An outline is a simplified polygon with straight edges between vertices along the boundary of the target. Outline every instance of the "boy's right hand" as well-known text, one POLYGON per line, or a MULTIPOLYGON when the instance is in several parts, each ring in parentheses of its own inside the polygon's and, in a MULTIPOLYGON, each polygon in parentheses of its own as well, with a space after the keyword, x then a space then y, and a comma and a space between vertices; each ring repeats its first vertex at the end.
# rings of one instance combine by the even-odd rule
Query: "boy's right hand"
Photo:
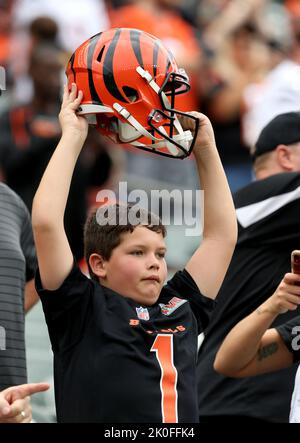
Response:
POLYGON ((287 273, 282 280, 275 292, 261 307, 262 308, 271 313, 277 314, 281 314, 286 312, 289 310, 293 311, 297 309, 298 305, 300 305, 300 275, 293 273, 287 273))
POLYGON ((59 114, 59 119, 62 130, 63 135, 67 133, 71 134, 73 136, 78 136, 84 140, 86 138, 88 131, 88 123, 86 119, 82 116, 76 114, 76 110, 77 110, 80 104, 83 97, 83 92, 78 90, 78 97, 77 94, 77 87, 75 83, 72 83, 72 87, 70 92, 68 91, 68 87, 66 84, 64 88, 63 100, 60 113, 59 114))

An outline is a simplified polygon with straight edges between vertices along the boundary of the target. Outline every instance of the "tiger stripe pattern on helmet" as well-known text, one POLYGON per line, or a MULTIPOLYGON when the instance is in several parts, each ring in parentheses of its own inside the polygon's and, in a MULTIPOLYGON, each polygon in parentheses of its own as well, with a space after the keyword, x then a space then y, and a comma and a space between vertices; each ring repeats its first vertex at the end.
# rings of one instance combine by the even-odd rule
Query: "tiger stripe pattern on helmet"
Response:
POLYGON ((157 145, 162 151, 164 141, 168 140, 169 151, 164 154, 171 152, 170 143, 178 146, 173 150, 173 154, 178 147, 185 152, 191 136, 185 134, 176 116, 175 103, 175 95, 185 92, 189 89, 189 81, 184 71, 179 69, 172 53, 163 44, 159 39, 141 30, 126 28, 116 28, 96 34, 79 46, 70 59, 66 71, 70 89, 72 81, 76 83, 78 89, 84 93, 78 112, 87 116, 89 123, 95 126, 101 134, 110 138, 116 143, 133 143, 140 141, 134 146, 157 145), (185 144, 181 146, 181 139, 185 144))
POLYGON ((97 92, 94 84, 92 67, 95 50, 98 42, 101 38, 101 33, 94 35, 90 40, 90 43, 88 47, 87 58, 87 65, 88 73, 89 87, 91 95, 92 100, 93 102, 97 102, 101 104, 103 103, 100 98, 97 92))
POLYGON ((73 66, 75 57, 75 53, 73 53, 71 57, 69 62, 70 68, 72 72, 74 79, 75 84, 76 82, 76 74, 73 66))
POLYGON ((133 29, 134 30, 130 30, 130 38, 131 44, 135 54, 137 60, 140 66, 144 69, 144 66, 142 58, 140 42, 141 31, 133 29))
POLYGON ((127 101, 121 93, 117 86, 116 81, 114 75, 113 62, 114 64, 114 56, 118 42, 121 33, 121 29, 117 29, 113 38, 110 44, 107 49, 106 55, 104 59, 103 70, 103 77, 104 83, 107 89, 112 96, 121 102, 126 103, 127 101))
POLYGON ((108 95, 123 103, 131 102, 124 92, 120 83, 124 84, 124 73, 128 72, 130 67, 138 65, 149 71, 155 80, 162 84, 162 79, 176 64, 172 53, 164 48, 159 40, 154 38, 148 34, 136 29, 117 28, 110 31, 99 33, 95 35, 85 42, 74 52, 69 61, 66 72, 69 80, 69 87, 72 82, 77 83, 78 88, 83 90, 85 96, 85 91, 89 92, 89 97, 83 97, 90 103, 106 104, 108 95), (82 82, 82 72, 85 67, 87 71, 88 79, 82 82), (127 43, 126 54, 126 61, 124 58, 124 39, 127 43), (98 60, 98 55, 102 53, 101 61, 98 60), (116 65, 121 66, 122 69, 116 70, 116 65), (121 73, 123 79, 119 78, 121 73), (118 43, 122 40, 121 45, 118 43), (151 40, 151 47, 149 43, 151 40), (125 67, 126 62, 127 70, 125 67))

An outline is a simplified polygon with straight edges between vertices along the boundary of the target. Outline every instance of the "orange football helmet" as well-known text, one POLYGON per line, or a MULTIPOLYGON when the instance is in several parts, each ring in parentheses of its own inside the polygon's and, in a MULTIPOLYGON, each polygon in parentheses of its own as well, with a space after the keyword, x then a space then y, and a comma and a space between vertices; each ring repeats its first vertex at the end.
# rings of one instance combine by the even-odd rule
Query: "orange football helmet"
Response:
POLYGON ((164 47, 160 40, 145 32, 136 29, 122 28, 116 28, 97 34, 86 41, 74 52, 69 61, 66 71, 70 88, 72 82, 76 83, 78 90, 83 90, 83 98, 78 113, 84 115, 88 120, 90 124, 95 126, 101 134, 118 143, 126 143, 141 149, 170 157, 181 158, 187 157, 192 151, 199 126, 198 119, 187 113, 174 109, 174 102, 176 94, 184 93, 190 89, 189 80, 184 70, 179 69, 171 52, 164 47), (193 119, 194 135, 188 130, 183 130, 178 114, 193 119))

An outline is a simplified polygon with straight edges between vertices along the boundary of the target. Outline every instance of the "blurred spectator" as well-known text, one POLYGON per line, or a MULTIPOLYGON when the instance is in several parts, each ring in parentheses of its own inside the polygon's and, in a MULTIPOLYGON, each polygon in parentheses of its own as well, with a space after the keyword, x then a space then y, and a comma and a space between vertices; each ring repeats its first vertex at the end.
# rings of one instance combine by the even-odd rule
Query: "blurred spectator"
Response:
POLYGON ((33 20, 29 25, 28 34, 24 34, 24 38, 20 39, 18 33, 15 33, 12 43, 10 64, 10 68, 14 77, 14 99, 17 103, 22 102, 24 103, 30 101, 33 95, 33 83, 29 70, 30 59, 35 47, 42 44, 46 44, 50 46, 59 46, 57 37, 58 29, 56 22, 51 18, 46 16, 44 17, 40 16, 33 20))
POLYGON ((9 46, 11 27, 11 18, 12 0, 5 0, 0 2, 0 66, 5 66, 6 65, 9 53, 9 46))
POLYGON ((0 315, 1 335, 0 358, 0 391, 10 386, 27 382, 27 374, 24 329, 24 313, 30 309, 38 300, 34 285, 33 279, 36 267, 36 261, 34 245, 29 213, 21 199, 6 185, 0 182, 0 288, 0 315), (24 296, 25 287, 26 291, 24 296))
POLYGON ((274 117, 279 114, 291 111, 296 111, 300 110, 300 71, 298 63, 291 59, 294 44, 292 31, 290 17, 287 11, 282 5, 269 3, 257 21, 261 33, 269 47, 271 58, 271 70, 261 82, 252 83, 245 88, 244 95, 244 101, 245 111, 243 115, 243 135, 245 143, 251 148, 254 144, 262 128, 274 117))
POLYGON ((0 3, 0 65, 1 69, 0 76, 0 93, 1 97, 0 102, 0 114, 6 109, 11 99, 11 95, 9 91, 11 87, 12 81, 12 77, 9 68, 10 40, 11 42, 11 18, 12 0, 2 0, 0 3), (2 67, 4 69, 2 72, 2 67))
MULTIPOLYGON (((44 169, 51 156, 61 134, 58 116, 61 101, 60 97, 62 62, 62 53, 57 47, 46 44, 41 44, 34 47, 32 51, 29 70, 34 86, 34 98, 27 103, 13 107, 4 113, 0 121, 0 163, 6 183, 19 194, 30 211, 33 198, 44 169)), ((75 257, 80 260, 83 256, 82 243, 82 230, 87 210, 87 191, 89 186, 98 187, 108 180, 113 170, 113 161, 107 150, 106 146, 97 132, 94 136, 90 130, 85 151, 78 161, 74 174, 68 202, 68 209, 65 221, 66 229, 75 257)))
POLYGON ((109 27, 109 23, 105 6, 103 0, 67 0, 63 1, 55 0, 48 1, 44 0, 15 0, 12 13, 13 37, 11 48, 11 65, 15 81, 15 101, 19 101, 26 102, 32 98, 33 89, 30 80, 26 75, 28 68, 28 62, 32 47, 39 42, 45 41, 55 43, 59 45, 66 51, 71 54, 82 42, 91 36, 109 27))
POLYGON ((269 0, 249 0, 246 2, 243 0, 202 0, 199 4, 198 10, 199 26, 202 32, 202 37, 204 45, 211 51, 219 51, 222 47, 224 43, 231 34, 242 25, 252 20, 256 14, 258 17, 262 9, 269 0))
POLYGON ((57 23, 59 31, 58 35, 59 41, 65 50, 72 52, 84 41, 92 35, 109 28, 109 22, 104 1, 102 0, 50 0, 16 0, 13 11, 14 23, 17 30, 26 28, 36 18, 42 16, 47 16, 53 19, 57 23))
MULTIPOLYGON (((31 57, 29 70, 34 86, 34 95, 32 100, 25 104, 15 106, 3 114, 0 120, 0 162, 6 183, 20 195, 27 207, 31 211, 32 200, 43 171, 54 149, 60 134, 60 128, 57 117, 60 107, 61 63, 61 51, 53 46, 43 44, 34 48, 31 57)), ((74 183, 70 195, 69 202, 71 213, 70 219, 66 220, 67 228, 76 256, 81 256, 80 238, 84 215, 80 219, 78 214, 84 213, 85 203, 85 187, 81 185, 85 177, 80 161, 74 175, 74 183)))
POLYGON ((32 45, 34 46, 40 43, 45 42, 53 43, 56 41, 58 32, 58 27, 55 21, 49 17, 45 16, 46 17, 40 16, 35 19, 30 23, 29 28, 29 33, 31 36, 32 45))
POLYGON ((244 89, 251 81, 259 81, 265 76, 269 66, 269 51, 254 26, 250 23, 244 23, 232 32, 220 49, 207 61, 206 66, 200 79, 202 83, 204 112, 206 112, 213 121, 217 144, 232 192, 251 181, 251 164, 247 150, 242 141, 241 132, 241 106, 244 89))
POLYGON ((259 32, 255 23, 255 14, 264 7, 266 0, 251 0, 247 2, 239 0, 216 0, 212 2, 204 0, 198 5, 199 23, 201 29, 202 43, 206 57, 199 80, 203 102, 203 111, 208 114, 213 122, 217 144, 232 192, 251 181, 251 164, 247 150, 242 140, 241 131, 241 114, 244 89, 249 83, 259 81, 265 76, 269 69, 270 58, 269 50, 259 32))

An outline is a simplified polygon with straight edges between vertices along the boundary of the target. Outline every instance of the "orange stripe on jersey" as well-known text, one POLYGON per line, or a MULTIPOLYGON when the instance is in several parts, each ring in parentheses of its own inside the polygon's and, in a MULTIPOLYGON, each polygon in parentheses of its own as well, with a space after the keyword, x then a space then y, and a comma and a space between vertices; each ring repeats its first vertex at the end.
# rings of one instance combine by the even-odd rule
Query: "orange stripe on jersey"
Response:
POLYGON ((173 356, 173 336, 168 334, 158 334, 150 350, 156 352, 156 356, 160 365, 161 371, 161 379, 160 386, 162 394, 162 419, 163 423, 177 423, 178 419, 177 400, 178 400, 177 389, 177 371, 174 365, 173 356))

